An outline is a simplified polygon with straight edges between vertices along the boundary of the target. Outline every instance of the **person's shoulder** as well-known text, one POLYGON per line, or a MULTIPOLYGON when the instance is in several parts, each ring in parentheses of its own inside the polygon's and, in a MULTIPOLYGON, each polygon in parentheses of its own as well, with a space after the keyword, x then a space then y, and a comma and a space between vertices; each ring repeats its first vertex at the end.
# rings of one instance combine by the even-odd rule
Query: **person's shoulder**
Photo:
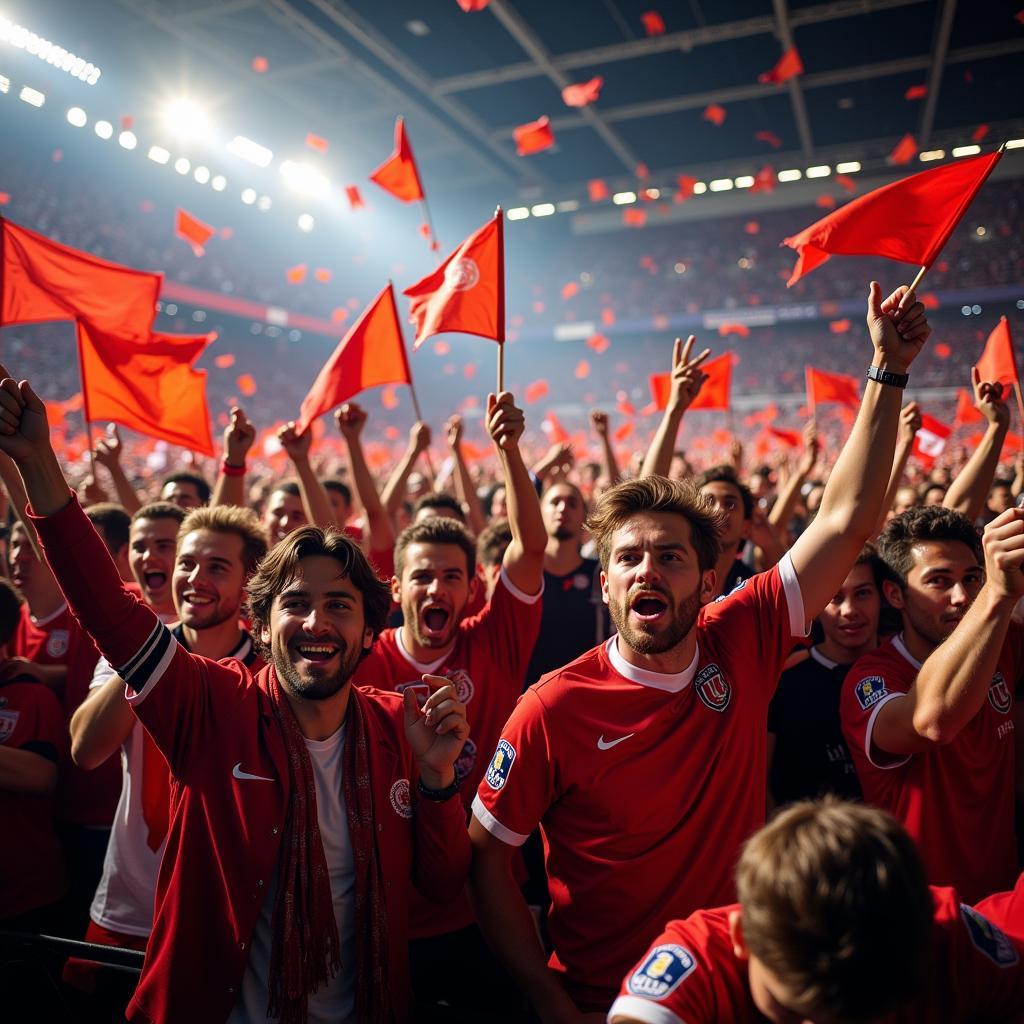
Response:
POLYGON ((381 631, 375 639, 369 651, 360 663, 360 667, 375 657, 389 656, 397 650, 397 635, 399 627, 390 627, 381 631))
POLYGON ((15 681, 0 687, 0 714, 5 710, 18 711, 33 709, 40 714, 54 713, 59 715, 63 715, 61 702, 52 690, 32 679, 21 681, 15 681))
POLYGON ((548 701, 564 694, 593 685, 598 685, 616 675, 615 671, 607 657, 604 642, 585 652, 572 661, 544 675, 528 689, 544 697, 548 701))

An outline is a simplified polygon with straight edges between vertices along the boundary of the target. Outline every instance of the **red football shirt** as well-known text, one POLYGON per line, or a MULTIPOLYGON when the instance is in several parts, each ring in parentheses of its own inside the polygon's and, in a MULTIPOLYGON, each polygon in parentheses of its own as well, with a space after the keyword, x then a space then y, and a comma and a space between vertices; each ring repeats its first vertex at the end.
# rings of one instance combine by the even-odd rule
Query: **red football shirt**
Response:
POLYGON ((697 625, 697 650, 688 670, 673 676, 636 669, 620 656, 617 636, 527 689, 505 727, 473 806, 476 817, 496 837, 516 847, 541 823, 551 899, 552 968, 564 973, 568 990, 582 1007, 605 1010, 615 996, 617 982, 667 920, 734 898, 733 870, 738 846, 766 820, 766 726, 768 705, 794 637, 805 634, 803 602, 789 557, 702 610, 697 625))
POLYGON ((1017 944, 1024 944, 1024 874, 1020 874, 1013 890, 993 895, 978 903, 975 908, 998 927, 1005 931, 1017 944))
POLYGON ((1024 632, 1011 625, 984 706, 951 742, 908 756, 890 756, 873 744, 872 731, 879 709, 891 700, 902 699, 914 682, 921 663, 912 657, 898 635, 856 662, 845 679, 840 703, 843 731, 861 782, 865 802, 888 810, 916 840, 932 885, 953 885, 970 903, 1013 887, 1018 871, 1014 816, 1015 809, 1014 694, 1024 666, 1024 632))
MULTIPOLYGON (((692 914, 688 919, 672 921, 626 977, 609 1014, 609 1022, 632 1020, 653 1024, 715 1024, 726 1020, 734 1024, 761 1024, 765 1019, 755 1007, 748 985, 747 963, 735 957, 728 929, 728 914, 740 908, 738 904, 692 914)), ((925 992, 900 1010, 880 1018, 878 1024, 934 1024, 939 1021, 1005 1020, 1024 1009, 1024 964, 1020 959, 1021 949, 978 911, 961 903, 954 889, 932 888, 935 908, 932 937, 932 959, 925 992)))
MULTIPOLYGON (((455 767, 461 782, 461 796, 468 815, 486 765, 486 755, 496 746, 502 728, 522 691, 525 673, 539 629, 542 609, 542 592, 528 596, 513 585, 503 570, 491 600, 478 615, 461 620, 452 652, 430 663, 418 663, 404 648, 400 628, 384 630, 354 676, 357 685, 401 692, 411 686, 420 690, 425 700, 428 690, 421 677, 425 674, 444 675, 454 681, 459 699, 466 704, 471 734, 455 767)), ((442 934, 468 926, 476 919, 467 895, 445 907, 424 901, 413 889, 410 933, 413 938, 442 934)))
MULTIPOLYGON (((0 818, 4 836, 0 844, 0 921, 56 902, 65 892, 67 885, 64 857, 55 832, 53 796, 22 793, 0 788, 0 818)), ((0 746, 29 751, 57 762, 67 743, 63 717, 58 699, 49 689, 34 682, 14 682, 0 687, 0 746)))

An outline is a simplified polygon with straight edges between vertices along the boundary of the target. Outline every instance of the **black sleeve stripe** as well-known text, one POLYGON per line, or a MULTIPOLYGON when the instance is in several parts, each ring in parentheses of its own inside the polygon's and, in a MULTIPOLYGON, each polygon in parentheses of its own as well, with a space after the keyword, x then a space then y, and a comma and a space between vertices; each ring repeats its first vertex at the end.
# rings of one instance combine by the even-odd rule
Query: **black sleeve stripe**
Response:
POLYGON ((171 646, 176 643, 172 634, 162 623, 158 623, 156 628, 139 653, 124 666, 118 669, 118 674, 136 694, 142 690, 158 668, 171 646))
POLYGON ((135 655, 118 670, 118 674, 124 679, 149 655, 153 646, 159 641, 161 632, 166 628, 163 624, 157 621, 148 637, 135 655))

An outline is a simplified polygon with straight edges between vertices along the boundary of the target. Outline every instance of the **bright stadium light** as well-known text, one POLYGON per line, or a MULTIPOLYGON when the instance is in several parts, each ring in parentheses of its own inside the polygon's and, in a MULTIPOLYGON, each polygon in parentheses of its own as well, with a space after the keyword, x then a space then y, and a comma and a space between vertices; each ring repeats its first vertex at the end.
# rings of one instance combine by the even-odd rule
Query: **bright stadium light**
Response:
POLYGON ((579 202, 576 200, 565 200, 557 202, 556 208, 559 213, 573 212, 579 209, 579 202))
POLYGON ((842 174, 850 174, 859 172, 861 169, 861 164, 856 161, 851 161, 837 164, 836 169, 837 173, 842 174))
POLYGON ((615 205, 628 205, 636 202, 637 198, 636 192, 626 191, 613 194, 612 200, 615 205))
POLYGON ((273 151, 243 136, 235 136, 228 145, 228 150, 235 155, 257 166, 264 168, 268 166, 273 158, 273 151))
POLYGON ((1024 139, 1010 139, 1005 144, 1005 149, 1013 149, 1024 148, 1024 139))
POLYGON ((708 191, 708 187, 706 183, 702 181, 698 181, 693 184, 693 193, 697 195, 703 194, 708 191))
POLYGON ((302 231, 306 233, 313 231, 315 224, 313 216, 307 213, 304 213, 299 215, 297 222, 298 228, 302 231))
POLYGON ((7 43, 34 56, 89 85, 95 85, 101 74, 101 70, 91 63, 73 53, 0 15, 0 43, 7 43))
POLYGON ((967 145, 953 148, 952 153, 954 158, 976 155, 980 153, 981 149, 979 145, 967 145))
POLYGON ((245 188, 241 194, 241 201, 247 205, 251 205, 256 202, 257 196, 256 190, 252 188, 245 188))
POLYGON ((66 114, 68 123, 75 127, 84 127, 87 123, 87 116, 85 111, 79 107, 71 107, 66 114))
POLYGON ((710 191, 717 192, 732 190, 734 186, 732 179, 728 178, 712 180, 709 185, 710 191))
POLYGON ((749 175, 737 177, 734 181, 735 187, 738 189, 749 188, 753 186, 755 182, 755 177, 749 175))
POLYGON ((196 167, 193 174, 195 181, 200 184, 206 184, 210 179, 211 175, 209 169, 206 167, 201 165, 196 167))
POLYGON ((531 212, 534 217, 543 217, 553 215, 555 212, 555 205, 552 203, 543 203, 532 206, 531 212))
POLYGON ((150 160, 159 164, 167 164, 170 158, 170 154, 168 150, 158 145, 154 145, 150 147, 147 155, 150 160))
POLYGON ((10 89, 10 79, 6 76, 0 74, 0 94, 7 94, 10 89))
POLYGON ((790 182, 800 180, 803 176, 801 171, 798 169, 788 169, 779 172, 777 176, 779 182, 790 182))
POLYGON ((181 175, 185 175, 188 174, 191 168, 191 164, 188 158, 184 157, 179 157, 174 164, 174 170, 181 175))
POLYGON ((528 218, 530 214, 528 208, 524 207, 520 207, 516 208, 512 208, 506 211, 506 218, 510 221, 516 221, 528 218))
POLYGON ((106 140, 111 138, 113 134, 113 126, 109 121, 101 120, 95 123, 94 128, 95 134, 100 138, 106 140))
POLYGON ((127 150, 134 150, 138 142, 136 135, 128 129, 120 133, 118 137, 118 142, 121 147, 127 150))
POLYGON ((270 210, 272 205, 272 201, 270 197, 266 195, 262 195, 257 202, 257 209, 262 212, 266 212, 270 210))
POLYGON ((38 108, 43 106, 45 102, 45 95, 41 92, 28 86, 24 86, 20 91, 19 98, 30 105, 38 108))
POLYGON ((285 160, 281 165, 280 172, 287 185, 295 191, 318 197, 325 197, 330 192, 330 184, 327 178, 313 167, 307 164, 289 160, 285 160))
POLYGON ((162 113, 162 118, 166 128, 178 137, 196 138, 209 134, 210 126, 209 117, 203 108, 194 101, 186 98, 179 98, 167 104, 162 113))
POLYGON ((211 182, 211 187, 218 192, 222 192, 225 190, 227 183, 226 178, 222 175, 214 175, 211 182))
POLYGON ((807 168, 806 175, 809 178, 820 178, 829 176, 831 173, 831 167, 827 165, 818 165, 807 168))
POLYGON ((945 155, 945 151, 938 148, 937 150, 923 151, 918 154, 920 162, 929 162, 944 159, 945 155))

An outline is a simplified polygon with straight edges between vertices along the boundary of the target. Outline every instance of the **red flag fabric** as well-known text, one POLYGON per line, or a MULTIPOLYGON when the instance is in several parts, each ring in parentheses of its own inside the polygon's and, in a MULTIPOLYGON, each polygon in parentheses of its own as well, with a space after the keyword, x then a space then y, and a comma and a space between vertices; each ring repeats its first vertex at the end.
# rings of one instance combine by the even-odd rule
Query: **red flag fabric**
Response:
POLYGON ((978 125, 972 133, 971 138, 972 142, 979 143, 983 141, 989 133, 991 127, 987 124, 983 123, 978 125))
POLYGON ((602 76, 596 76, 583 83, 573 84, 565 87, 562 91, 563 102, 570 107, 584 107, 596 101, 599 97, 604 80, 602 76))
POLYGON ((521 156, 525 156, 548 149, 554 145, 555 139, 547 115, 536 120, 516 127, 513 131, 517 154, 521 156))
POLYGON ((854 199, 797 234, 782 241, 800 254, 787 285, 791 286, 804 275, 827 261, 831 255, 875 255, 912 264, 931 266, 970 203, 1001 157, 995 152, 925 171, 881 187, 854 199))
POLYGON ((924 99, 928 93, 928 89, 926 85, 916 85, 910 87, 905 91, 904 98, 908 101, 914 101, 924 99))
POLYGON ((623 223, 632 227, 643 227, 647 221, 647 211, 633 207, 627 207, 623 212, 623 223))
POLYGON ((830 321, 829 326, 831 333, 838 334, 844 333, 850 330, 851 326, 851 320, 848 318, 841 319, 830 321))
POLYGON ((665 22, 659 12, 655 10, 651 10, 641 14, 641 21, 647 36, 652 37, 664 34, 666 30, 665 22))
POLYGON ((698 180, 696 177, 684 174, 680 174, 676 178, 678 190, 675 197, 677 202, 683 202, 690 198, 694 193, 694 187, 698 180))
POLYGON ((754 184, 749 189, 750 193, 764 192, 769 193, 773 192, 776 186, 776 176, 774 170, 771 166, 765 165, 755 176, 754 184))
POLYGON ((205 393, 206 371, 192 368, 194 363, 213 339, 212 335, 178 336, 154 333, 144 340, 127 339, 103 330, 84 320, 79 320, 77 327, 82 376, 85 419, 90 422, 112 421, 151 437, 158 438, 210 457, 215 454, 205 393))
POLYGON ((587 346, 600 355, 609 348, 611 343, 605 335, 599 333, 595 333, 588 337, 586 341, 587 346))
POLYGON ((724 323, 719 325, 718 332, 720 336, 726 336, 734 334, 740 337, 747 338, 750 334, 750 330, 747 325, 740 323, 724 323))
POLYGON ((601 201, 609 198, 609 191, 607 185, 603 179, 593 179, 588 182, 588 194, 590 201, 595 202, 601 201))
POLYGON ((717 126, 721 126, 727 118, 727 112, 725 108, 718 104, 708 104, 702 114, 702 118, 717 126))
POLYGON ((754 137, 758 141, 764 142, 775 149, 781 148, 782 144, 782 140, 773 132, 766 130, 762 130, 755 133, 754 137))
POLYGON ((175 231, 178 236, 192 245, 201 249, 215 233, 215 229, 179 207, 176 212, 176 218, 175 231))
POLYGON ((365 207, 365 202, 362 197, 358 186, 353 185, 345 186, 345 191, 349 204, 350 210, 354 211, 359 209, 365 207))
MULTIPOLYGON (((703 364, 701 368, 707 376, 696 399, 688 406, 689 410, 727 410, 729 405, 732 364, 732 353, 727 353, 703 364)), ((659 412, 667 407, 671 392, 671 373, 661 373, 649 375, 649 383, 653 404, 659 412)))
POLYGON ((927 467, 931 465, 937 457, 943 453, 948 439, 954 429, 926 413, 921 413, 921 426, 916 433, 912 450, 913 454, 927 467))
POLYGON ((802 439, 801 434, 797 431, 784 429, 771 426, 766 426, 766 433, 770 436, 778 440, 787 447, 796 448, 802 446, 802 439))
POLYGON ((370 180, 403 202, 411 202, 424 199, 424 194, 417 167, 404 127, 404 119, 400 115, 396 120, 394 134, 394 153, 370 175, 370 180))
POLYGON ((480 11, 486 8, 491 0, 457 0, 458 5, 463 11, 468 13, 480 11))
POLYGON ((503 245, 503 216, 500 209, 491 220, 463 242, 436 270, 405 290, 403 294, 411 298, 410 317, 416 328, 415 350, 430 336, 445 332, 460 332, 491 339, 501 343, 505 340, 504 258, 503 245))
POLYGON ((861 401, 859 391, 859 383, 856 378, 848 375, 832 373, 807 366, 805 370, 808 405, 812 412, 818 404, 833 402, 853 408, 859 408, 861 401))
POLYGON ((548 395, 550 390, 547 379, 541 379, 530 383, 524 389, 524 399, 527 404, 533 404, 548 395))
POLYGON ((804 70, 803 63, 796 48, 794 45, 785 51, 775 66, 770 70, 759 75, 757 80, 763 84, 781 84, 798 75, 802 74, 804 70))
POLYGON ((550 441, 555 444, 562 444, 566 443, 570 440, 570 436, 563 426, 554 412, 548 412, 541 424, 543 430, 548 436, 550 441))
POLYGON ((889 162, 899 165, 904 165, 910 162, 917 153, 918 149, 916 141, 912 135, 908 133, 902 137, 900 141, 889 155, 889 162))
POLYGON ((368 388, 383 384, 411 384, 411 377, 392 286, 388 284, 360 316, 324 365, 302 403, 296 429, 302 433, 320 416, 368 388))
POLYGON ((992 332, 987 340, 984 350, 976 365, 982 381, 992 383, 998 382, 1009 388, 1013 383, 1019 381, 1019 377, 1008 320, 1003 315, 997 326, 992 332))
POLYGON ((957 404, 953 427, 984 421, 985 417, 983 413, 976 408, 972 395, 964 389, 959 389, 957 393, 957 404))

